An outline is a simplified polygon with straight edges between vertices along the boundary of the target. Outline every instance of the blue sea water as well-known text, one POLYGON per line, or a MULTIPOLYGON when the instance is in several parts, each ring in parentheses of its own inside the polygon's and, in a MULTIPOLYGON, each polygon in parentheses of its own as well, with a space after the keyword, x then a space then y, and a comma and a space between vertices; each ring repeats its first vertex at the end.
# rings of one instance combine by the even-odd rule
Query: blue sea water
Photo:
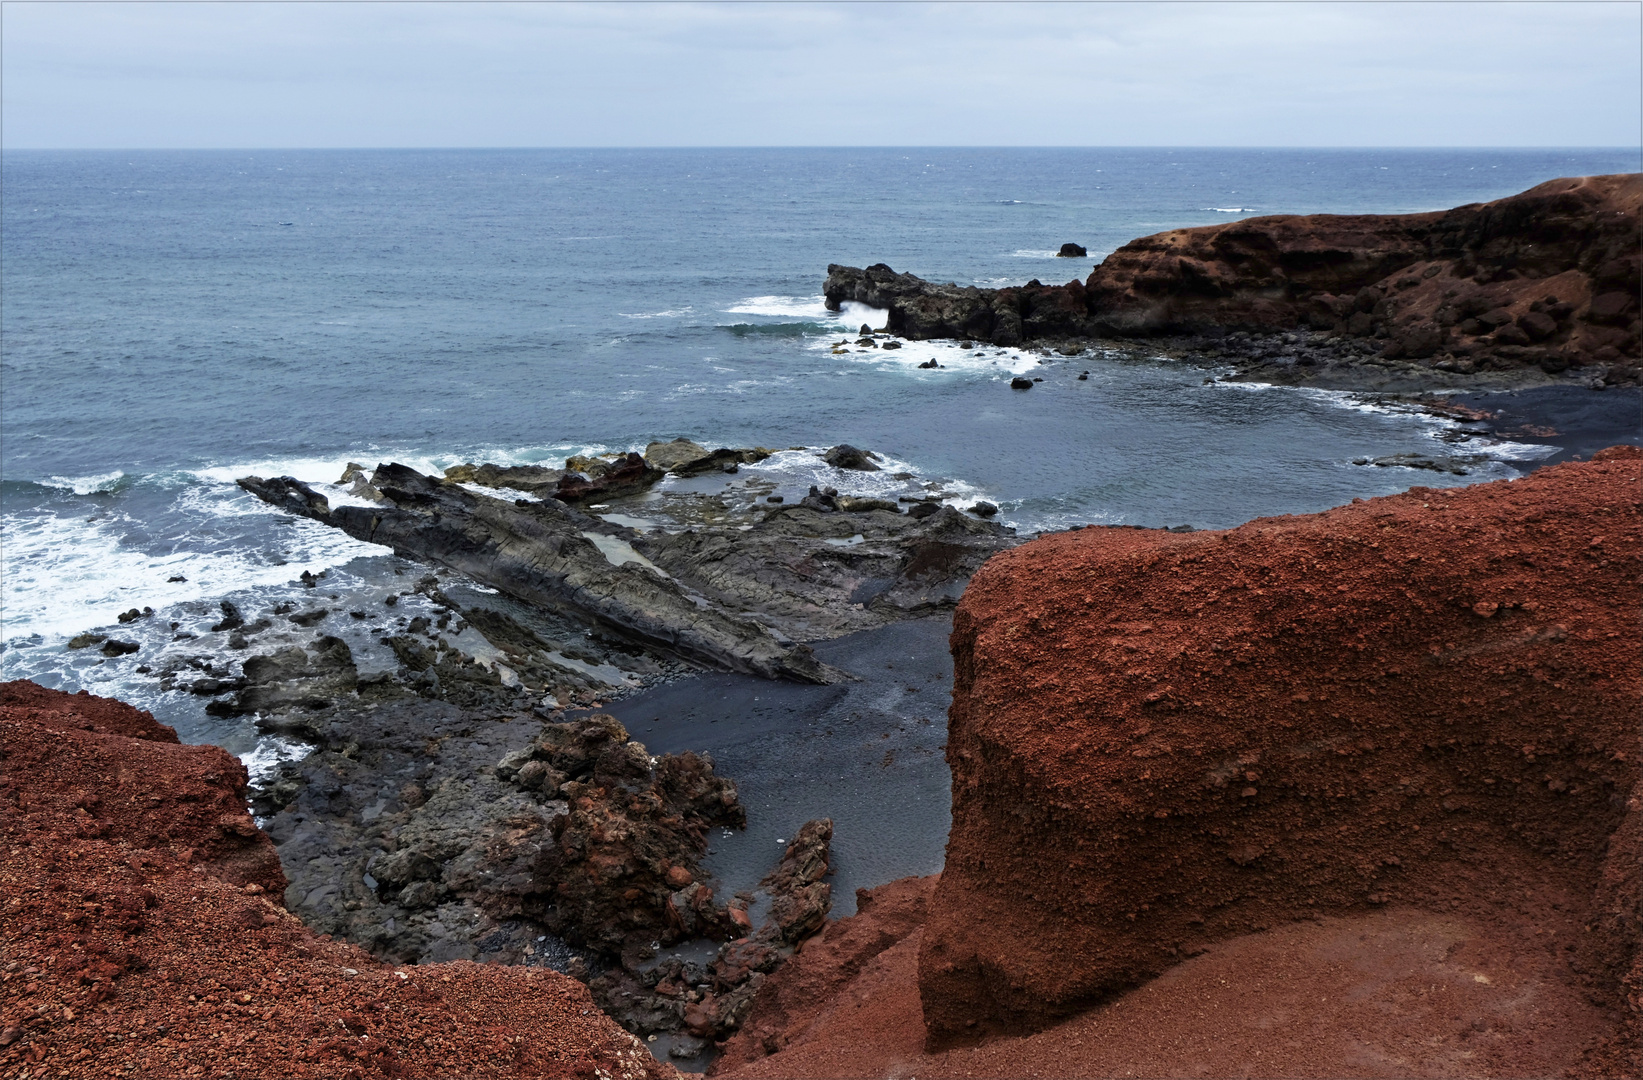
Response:
MULTIPOLYGON (((1012 349, 964 353, 947 342, 836 356, 829 346, 875 312, 826 313, 819 294, 828 263, 885 263, 926 277, 985 285, 1084 278, 1098 259, 1137 235, 1257 214, 1411 212, 1501 197, 1555 176, 1638 170, 1635 150, 795 150, 8 152, 3 159, 3 322, 0 326, 0 509, 5 514, 0 673, 137 699, 194 737, 233 742, 184 695, 160 695, 125 661, 64 652, 64 639, 145 604, 161 612, 129 633, 212 619, 217 600, 290 590, 299 571, 332 569, 335 588, 382 573, 386 553, 258 504, 231 483, 251 471, 332 482, 345 462, 400 460, 430 470, 463 461, 558 462, 570 451, 627 449, 683 434, 712 445, 825 446, 845 440, 881 452, 966 498, 990 498, 1023 531, 1087 522, 1229 526, 1263 514, 1310 511, 1435 480, 1430 473, 1354 467, 1350 459, 1432 448, 1433 420, 1335 393, 1205 383, 1203 370, 1179 363, 1077 360, 1092 378, 1011 394, 1006 380, 1041 359, 1012 349), (1088 260, 1052 257, 1065 240, 1088 246, 1088 260)), ((1506 446, 1472 479, 1516 475, 1527 449, 1506 446)), ((811 476, 798 466, 781 480, 802 486, 811 476)))

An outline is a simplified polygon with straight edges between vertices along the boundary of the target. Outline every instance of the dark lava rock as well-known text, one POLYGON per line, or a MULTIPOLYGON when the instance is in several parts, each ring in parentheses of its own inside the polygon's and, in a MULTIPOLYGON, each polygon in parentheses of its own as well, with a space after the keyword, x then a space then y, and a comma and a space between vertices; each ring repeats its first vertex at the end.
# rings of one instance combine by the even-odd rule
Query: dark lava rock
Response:
POLYGON ((933 358, 916 366, 921 369, 934 369, 939 367, 938 362, 933 358))
POLYGON ((110 639, 104 642, 100 651, 103 655, 112 658, 127 655, 138 652, 140 648, 139 643, 123 641, 115 639, 110 639))
POLYGON ((1025 377, 1018 376, 1011 379, 1010 388, 1017 390, 1028 390, 1033 388, 1035 380, 1025 377))
MULTIPOLYGON (((468 491, 394 463, 377 468, 372 481, 387 501, 381 507, 329 506, 325 499, 294 478, 243 478, 239 485, 270 502, 308 505, 307 515, 357 537, 463 573, 524 603, 571 617, 659 653, 722 670, 824 683, 837 678, 804 645, 778 642, 765 627, 740 616, 697 604, 675 581, 631 562, 615 566, 582 532, 604 523, 551 499, 520 505, 468 491)), ((632 454, 625 456, 658 478, 663 474, 632 454)))
POLYGON ((1069 242, 1061 245, 1057 253, 1057 257, 1069 258, 1080 258, 1087 257, 1087 251, 1085 247, 1074 243, 1069 242))
POLYGON ((888 350, 894 350, 902 348, 900 341, 888 340, 883 343, 881 348, 888 350))
POLYGON ((223 619, 210 627, 213 632, 219 632, 233 630, 244 626, 244 619, 240 610, 231 602, 224 600, 219 604, 223 619))
POLYGON ((291 622, 299 626, 308 627, 312 626, 326 618, 330 613, 328 609, 321 608, 293 614, 288 616, 291 622))
POLYGON ((837 468, 861 471, 880 471, 880 467, 874 463, 879 456, 869 451, 861 450, 848 444, 840 444, 829 449, 822 456, 825 462, 837 468))
POLYGON ((154 612, 151 607, 146 607, 142 609, 133 608, 117 616, 117 620, 122 624, 130 623, 146 617, 152 616, 154 612))
POLYGON ((92 632, 88 632, 77 635, 69 640, 66 647, 70 649, 82 649, 108 641, 107 635, 92 632))
POLYGON ((998 512, 998 508, 996 505, 986 501, 980 501, 969 508, 971 513, 984 518, 989 518, 995 516, 998 512))

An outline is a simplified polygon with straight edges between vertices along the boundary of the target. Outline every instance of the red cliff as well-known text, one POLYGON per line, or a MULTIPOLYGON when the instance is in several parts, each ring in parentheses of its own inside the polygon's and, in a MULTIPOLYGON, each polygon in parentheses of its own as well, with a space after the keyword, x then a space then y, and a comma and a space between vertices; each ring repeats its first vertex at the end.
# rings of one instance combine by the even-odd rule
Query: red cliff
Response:
POLYGON ((1639 452, 1628 446, 1511 481, 1443 491, 1422 488, 1309 516, 1260 519, 1232 531, 1185 534, 1094 528, 1046 537, 991 559, 971 584, 954 622, 956 677, 948 754, 955 792, 947 861, 923 931, 918 986, 933 1047, 1034 1030, 1130 989, 1218 942, 1300 920, 1400 908, 1543 926, 1571 971, 1611 1006, 1637 991, 1639 756, 1639 452))

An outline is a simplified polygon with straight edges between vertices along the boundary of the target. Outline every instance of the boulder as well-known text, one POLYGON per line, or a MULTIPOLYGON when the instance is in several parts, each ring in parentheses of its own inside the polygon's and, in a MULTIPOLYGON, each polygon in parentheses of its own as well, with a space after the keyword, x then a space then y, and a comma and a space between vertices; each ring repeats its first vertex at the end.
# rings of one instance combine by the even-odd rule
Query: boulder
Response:
POLYGON ((1082 258, 1087 257, 1087 251, 1085 247, 1074 243, 1069 242, 1061 245, 1057 253, 1057 257, 1069 258, 1082 258))
POLYGON ((822 458, 828 464, 836 468, 860 471, 880 471, 880 467, 875 462, 880 459, 877 454, 859 449, 848 444, 840 444, 829 449, 823 453, 822 458))
POLYGON ((994 558, 974 577, 954 617, 955 688, 947 750, 954 799, 947 857, 920 946, 918 986, 933 1046, 1030 1032, 1142 982, 1220 941, 1285 923, 1397 904, 1490 921, 1503 903, 1531 921, 1551 902, 1589 931, 1570 955, 1595 994, 1618 1004, 1638 953, 1635 848, 1616 843, 1630 793, 1640 789, 1635 716, 1643 665, 1632 586, 1643 543, 1637 495, 1643 453, 1631 446, 1498 483, 1362 500, 1321 514, 1259 519, 1234 530, 1187 533, 1098 527, 1048 535, 994 558))
POLYGON ((571 504, 612 498, 640 492, 662 478, 663 471, 653 467, 637 453, 630 452, 610 460, 574 457, 567 459, 565 472, 556 483, 553 494, 556 499, 571 504))

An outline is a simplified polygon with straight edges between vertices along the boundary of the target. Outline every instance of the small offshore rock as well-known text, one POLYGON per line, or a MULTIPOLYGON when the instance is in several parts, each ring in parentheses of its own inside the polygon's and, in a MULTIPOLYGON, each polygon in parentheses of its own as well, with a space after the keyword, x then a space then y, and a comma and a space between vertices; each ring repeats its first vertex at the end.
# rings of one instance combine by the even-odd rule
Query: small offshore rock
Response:
POLYGON ((873 462, 879 457, 872 452, 862 450, 848 444, 840 444, 829 449, 822 455, 825 462, 837 468, 865 471, 880 471, 879 466, 873 462))
POLYGON ((136 653, 140 648, 139 643, 123 641, 116 639, 108 639, 103 645, 100 651, 103 655, 111 658, 136 653))
POLYGON ((980 501, 969 508, 970 512, 980 517, 987 518, 995 516, 998 512, 998 506, 987 501, 980 501))
POLYGON ((1087 249, 1083 246, 1069 242, 1061 245, 1057 253, 1057 257, 1068 258, 1080 258, 1087 257, 1087 249))
POLYGON ((81 649, 100 644, 107 640, 107 636, 99 633, 87 632, 71 638, 67 644, 67 649, 81 649))
POLYGON ((237 629, 244 625, 244 618, 238 607, 229 601, 223 600, 219 606, 223 619, 209 628, 214 632, 219 632, 237 629))
POLYGON ((117 620, 122 624, 130 623, 142 618, 152 616, 154 612, 151 607, 146 607, 142 609, 133 608, 117 616, 117 620))
POLYGON ((1027 390, 1032 389, 1035 380, 1024 377, 1018 376, 1011 379, 1010 388, 1017 390, 1027 390))

